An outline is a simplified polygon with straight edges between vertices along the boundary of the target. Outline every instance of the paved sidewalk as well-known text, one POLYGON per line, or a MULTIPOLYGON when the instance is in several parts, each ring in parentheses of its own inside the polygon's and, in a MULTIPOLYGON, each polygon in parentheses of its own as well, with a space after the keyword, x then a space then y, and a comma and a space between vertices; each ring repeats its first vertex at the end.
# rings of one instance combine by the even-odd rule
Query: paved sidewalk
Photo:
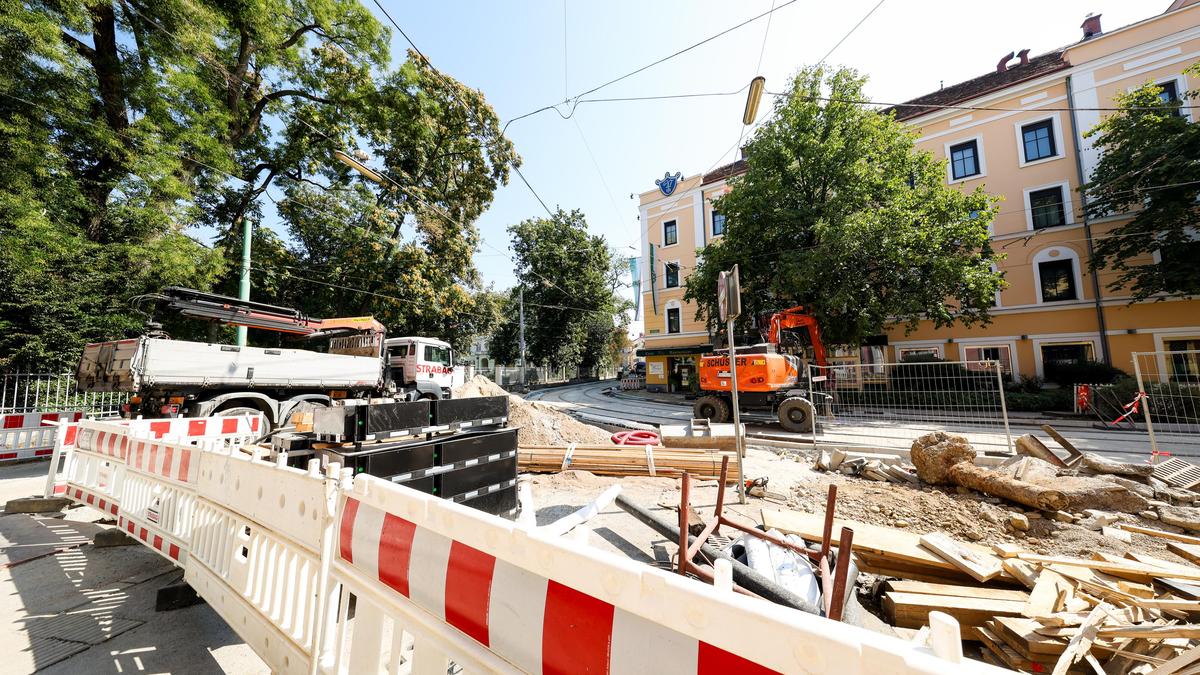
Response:
MULTIPOLYGON (((5 673, 268 673, 269 669, 207 604, 161 613, 154 610, 157 589, 181 579, 183 572, 143 545, 97 548, 90 543, 94 534, 113 526, 92 509, 74 507, 59 515, 0 514, 0 653, 5 673)), ((0 501, 40 494, 44 483, 48 461, 0 467, 0 501)))

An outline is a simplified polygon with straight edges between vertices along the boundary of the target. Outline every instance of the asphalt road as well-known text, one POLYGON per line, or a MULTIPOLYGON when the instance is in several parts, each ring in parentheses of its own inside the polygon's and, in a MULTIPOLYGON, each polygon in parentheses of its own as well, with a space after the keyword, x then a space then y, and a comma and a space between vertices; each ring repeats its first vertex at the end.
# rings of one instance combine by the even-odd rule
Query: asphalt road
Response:
MULTIPOLYGON (((585 415, 656 426, 664 424, 686 424, 691 418, 691 402, 677 404, 637 399, 628 394, 610 395, 603 393, 617 384, 613 381, 601 381, 533 391, 526 398, 557 404, 567 410, 585 415)), ((998 421, 989 427, 970 428, 951 423, 937 424, 881 419, 824 425, 817 438, 820 443, 906 448, 916 436, 939 429, 958 433, 971 432, 970 437, 999 449, 1007 445, 1002 424, 998 421)), ((1090 420, 1040 419, 1017 415, 1010 416, 1010 432, 1013 439, 1025 434, 1035 434, 1054 450, 1058 447, 1039 426, 1048 422, 1079 449, 1096 452, 1125 461, 1147 461, 1151 455, 1149 436, 1143 431, 1105 430, 1095 428, 1090 420)), ((1160 450, 1170 451, 1173 456, 1193 460, 1200 459, 1200 438, 1181 436, 1159 436, 1160 450)), ((811 442, 811 434, 790 434, 760 415, 743 416, 750 433, 767 433, 774 437, 802 442, 811 442)))

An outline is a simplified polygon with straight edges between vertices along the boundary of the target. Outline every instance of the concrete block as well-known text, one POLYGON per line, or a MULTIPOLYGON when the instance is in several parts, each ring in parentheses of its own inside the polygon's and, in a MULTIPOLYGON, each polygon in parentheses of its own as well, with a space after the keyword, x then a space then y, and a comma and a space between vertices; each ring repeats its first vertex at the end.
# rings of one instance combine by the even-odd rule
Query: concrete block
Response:
POLYGON ((139 541, 127 535, 122 529, 110 528, 96 533, 93 537, 93 545, 97 547, 107 547, 137 545, 139 541))
POLYGON ((156 594, 155 611, 162 612, 185 608, 205 602, 194 590, 190 585, 182 580, 159 589, 156 594))
POLYGON ((69 499, 62 497, 27 497, 9 500, 5 503, 5 513, 49 513, 61 511, 71 503, 69 499))

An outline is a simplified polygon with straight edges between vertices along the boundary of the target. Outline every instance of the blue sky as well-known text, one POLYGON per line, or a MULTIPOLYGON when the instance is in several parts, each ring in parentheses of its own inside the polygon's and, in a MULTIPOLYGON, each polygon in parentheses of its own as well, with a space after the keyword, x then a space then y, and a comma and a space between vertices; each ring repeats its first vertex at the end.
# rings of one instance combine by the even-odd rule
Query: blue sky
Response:
MULTIPOLYGON (((568 98, 745 21, 788 0, 638 2, 562 0, 423 2, 380 1, 437 68, 484 93, 503 121, 568 98)), ((522 171, 549 208, 582 209, 592 230, 625 255, 637 255, 641 234, 636 197, 667 171, 693 175, 734 159, 745 98, 741 95, 580 105, 569 120, 550 110, 512 123, 507 132, 524 161, 522 171)), ((1034 55, 1080 40, 1080 24, 1088 13, 1101 13, 1104 29, 1112 30, 1165 10, 1170 0, 1009 0, 997 3, 955 0, 887 0, 830 55, 829 64, 850 66, 869 76, 867 95, 878 102, 902 101, 991 71, 1002 55, 1028 47, 1034 55)), ((589 96, 609 98, 739 91, 759 72, 767 78, 767 90, 783 90, 790 75, 806 64, 816 63, 878 4, 878 0, 798 0, 766 17, 589 96)), ((474 260, 485 281, 501 290, 514 284, 506 227, 527 218, 546 214, 536 198, 514 175, 478 223, 484 242, 474 260)), ((393 60, 404 59, 408 45, 397 32, 392 39, 393 60)), ((389 24, 371 0, 361 0, 384 24, 389 24)), ((759 116, 769 114, 771 99, 765 96, 759 116)), ((273 219, 272 204, 266 204, 268 226, 273 219)))
MULTIPOLYGON (((772 8, 770 0, 735 2, 708 0, 666 2, 564 1, 417 3, 382 0, 392 15, 438 69, 483 92, 504 121, 554 103, 655 60, 772 8)), ((720 97, 581 105, 567 121, 551 110, 516 122, 507 131, 524 160, 523 173, 548 205, 583 209, 593 233, 603 234, 614 247, 635 256, 640 235, 635 194, 654 188, 653 180, 667 171, 691 175, 731 159, 740 130, 744 95, 720 97)), ((1002 55, 1028 47, 1034 55, 1079 40, 1082 20, 1089 12, 1100 13, 1107 31, 1165 10, 1169 1, 1085 0, 966 2, 959 0, 887 0, 832 55, 829 62, 857 68, 871 78, 866 91, 876 101, 901 101, 990 71, 1002 55)), ((773 13, 770 24, 763 18, 679 57, 595 93, 594 98, 737 91, 756 74, 760 53, 768 90, 783 88, 789 75, 803 65, 816 62, 879 1, 845 0, 836 3, 800 0, 773 13)), ((514 283, 506 226, 545 212, 531 193, 515 176, 478 223, 485 242, 475 261, 485 280, 501 289, 514 283)), ((397 33, 392 41, 394 59, 403 58, 407 45, 397 33)), ((383 21, 387 21, 370 1, 364 2, 383 21)), ((761 115, 769 111, 769 99, 764 99, 761 115)))

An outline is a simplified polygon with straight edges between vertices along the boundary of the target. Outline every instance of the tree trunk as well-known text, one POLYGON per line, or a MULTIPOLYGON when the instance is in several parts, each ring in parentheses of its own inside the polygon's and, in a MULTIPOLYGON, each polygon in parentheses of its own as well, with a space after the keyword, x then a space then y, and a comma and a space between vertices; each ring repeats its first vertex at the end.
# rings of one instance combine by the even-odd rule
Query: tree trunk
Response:
POLYGON ((959 462, 948 468, 948 477, 958 485, 1041 510, 1054 511, 1067 509, 1068 501, 1065 495, 1059 491, 1017 480, 996 472, 976 466, 968 462, 959 462))

